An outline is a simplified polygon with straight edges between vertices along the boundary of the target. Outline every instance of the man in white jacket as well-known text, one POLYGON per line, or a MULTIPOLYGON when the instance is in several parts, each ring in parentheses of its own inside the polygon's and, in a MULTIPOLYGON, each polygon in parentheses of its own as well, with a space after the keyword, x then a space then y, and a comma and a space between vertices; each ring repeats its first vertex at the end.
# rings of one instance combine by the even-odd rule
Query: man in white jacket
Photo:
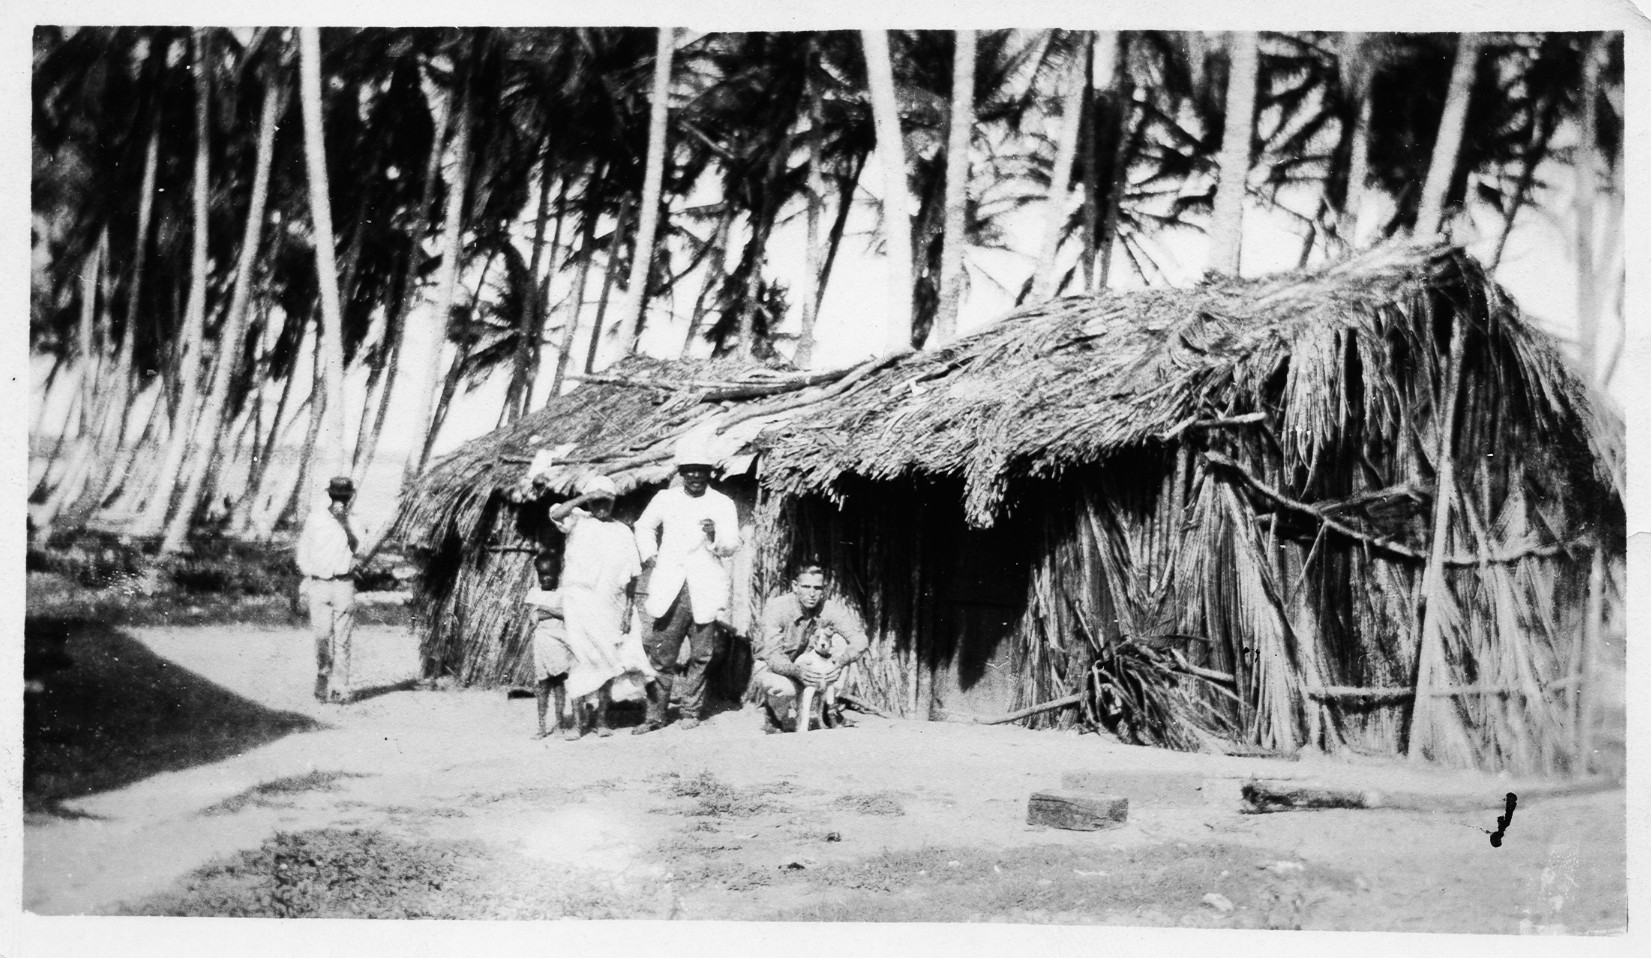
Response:
POLYGON ((647 686, 648 702, 646 720, 633 731, 639 735, 664 727, 684 637, 688 640, 691 653, 682 677, 680 726, 685 730, 697 727, 705 701, 707 669, 714 651, 716 622, 727 615, 731 582, 723 561, 739 549, 738 518, 733 500, 709 487, 712 468, 711 456, 695 442, 686 441, 678 446, 675 464, 682 484, 661 490, 652 499, 635 525, 638 553, 645 566, 652 564, 643 611, 649 627, 645 644, 650 664, 659 677, 647 686))

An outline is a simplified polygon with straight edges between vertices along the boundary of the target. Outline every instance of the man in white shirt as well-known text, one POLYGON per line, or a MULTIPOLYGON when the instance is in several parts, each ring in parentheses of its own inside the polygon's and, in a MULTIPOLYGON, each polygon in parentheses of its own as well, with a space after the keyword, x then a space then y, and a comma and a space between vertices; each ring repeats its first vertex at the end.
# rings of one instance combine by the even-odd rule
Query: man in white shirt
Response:
POLYGON ((689 641, 690 657, 682 677, 680 726, 685 730, 696 728, 705 702, 706 672, 714 651, 716 622, 728 613, 731 581, 723 560, 735 553, 740 545, 737 514, 733 500, 709 487, 713 458, 695 443, 686 441, 677 448, 676 465, 682 485, 657 492, 636 524, 635 534, 638 552, 644 564, 653 564, 643 611, 649 627, 645 647, 658 680, 647 685, 648 705, 646 720, 633 731, 639 735, 663 727, 684 637, 689 641))
POLYGON ((317 657, 317 674, 314 693, 317 700, 345 704, 352 700, 350 677, 351 636, 355 601, 354 576, 358 538, 350 523, 349 510, 355 492, 352 479, 337 476, 329 482, 327 506, 314 509, 306 521, 297 545, 296 562, 303 577, 317 657))

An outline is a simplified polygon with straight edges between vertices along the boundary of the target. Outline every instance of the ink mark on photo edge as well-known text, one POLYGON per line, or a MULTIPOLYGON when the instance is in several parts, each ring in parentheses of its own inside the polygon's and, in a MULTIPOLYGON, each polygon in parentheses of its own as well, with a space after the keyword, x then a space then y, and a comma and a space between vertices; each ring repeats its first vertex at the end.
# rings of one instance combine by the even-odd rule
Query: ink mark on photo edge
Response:
POLYGON ((1493 847, 1501 847, 1504 834, 1511 824, 1517 803, 1517 794, 1510 792, 1505 796, 1506 808, 1505 814, 1497 817, 1497 829, 1493 833, 1486 830, 1489 835, 1490 843, 1493 847))

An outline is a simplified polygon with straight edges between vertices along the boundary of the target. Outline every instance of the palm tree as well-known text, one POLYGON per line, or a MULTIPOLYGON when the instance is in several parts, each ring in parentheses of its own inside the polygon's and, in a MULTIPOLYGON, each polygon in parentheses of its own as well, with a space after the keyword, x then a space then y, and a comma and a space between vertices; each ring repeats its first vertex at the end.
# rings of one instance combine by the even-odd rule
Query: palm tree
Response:
POLYGON ((636 233, 627 290, 621 313, 616 324, 625 354, 634 353, 639 339, 659 219, 662 181, 666 155, 666 133, 674 40, 674 28, 659 27, 653 77, 646 167, 641 202, 640 225, 636 233))
POLYGON ((884 173, 884 217, 885 253, 889 265, 888 286, 889 312, 885 319, 885 353, 896 353, 910 348, 912 335, 912 291, 913 275, 904 140, 901 131, 888 35, 884 30, 863 30, 861 34, 880 159, 884 173))
MULTIPOLYGON (((1053 297, 1057 293, 1058 254, 1061 237, 1068 219, 1066 208, 1070 190, 1072 168, 1076 158, 1085 109, 1089 96, 1086 69, 1087 49, 1073 57, 1066 72, 1061 121, 1050 185, 1042 241, 1033 277, 1031 296, 1034 301, 1042 301, 1053 297)), ((1085 38, 1085 46, 1092 42, 1092 35, 1085 38)))
POLYGON ((951 108, 946 154, 945 219, 942 253, 941 286, 933 338, 938 345, 955 338, 963 283, 963 255, 968 198, 969 156, 974 126, 974 97, 977 36, 974 30, 959 30, 955 32, 951 108))
POLYGON ((1420 204, 1414 231, 1417 235, 1428 236, 1438 233, 1443 225, 1447 193, 1456 176, 1481 41, 1480 34, 1464 33, 1459 36, 1445 101, 1445 106, 1421 193, 1420 204))
POLYGON ((172 434, 147 506, 130 531, 136 536, 153 536, 162 533, 192 436, 204 349, 208 270, 209 190, 209 164, 208 119, 211 91, 207 45, 209 31, 203 27, 194 32, 192 69, 195 76, 195 140, 192 253, 190 260, 190 291, 179 348, 178 377, 179 402, 172 417, 172 434))
POLYGON ((1212 216, 1210 263, 1214 272, 1238 275, 1242 240, 1243 205, 1250 165, 1259 60, 1258 34, 1251 32, 1236 32, 1229 35, 1229 68, 1226 92, 1225 122, 1218 166, 1218 183, 1212 216))
POLYGON ((413 438, 403 472, 404 483, 412 480, 423 468, 434 438, 430 429, 439 388, 442 352, 456 299, 462 246, 463 216, 470 165, 470 145, 473 105, 470 84, 464 83, 457 92, 459 102, 454 140, 453 172, 448 182, 446 215, 443 226, 443 253, 436 281, 438 296, 434 317, 420 330, 418 342, 425 359, 412 388, 420 433, 413 438))
POLYGON ((318 348, 324 386, 321 465, 315 472, 330 476, 343 471, 345 428, 343 384, 343 323, 338 291, 330 197, 324 148, 321 91, 321 52, 318 28, 302 26, 299 30, 300 50, 300 92, 304 115, 304 139, 311 211, 315 237, 316 267, 321 296, 321 338, 318 348))
MULTIPOLYGON (((170 555, 182 550, 209 477, 219 472, 222 436, 226 428, 225 413, 230 388, 238 370, 249 310, 253 275, 257 263, 264 222, 276 125, 284 104, 284 89, 277 74, 266 79, 258 136, 253 183, 234 292, 224 326, 219 335, 219 357, 201 419, 201 443, 185 489, 167 528, 159 552, 170 555)), ((339 418, 343 417, 341 395, 338 402, 339 418)))

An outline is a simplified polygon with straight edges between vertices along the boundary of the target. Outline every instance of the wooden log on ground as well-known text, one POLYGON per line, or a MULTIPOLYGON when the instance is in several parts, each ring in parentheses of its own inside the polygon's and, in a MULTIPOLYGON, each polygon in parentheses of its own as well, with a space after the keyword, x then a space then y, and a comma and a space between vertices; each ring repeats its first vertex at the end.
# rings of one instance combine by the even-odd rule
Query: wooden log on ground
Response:
POLYGON ((1242 785, 1241 793, 1247 812, 1258 813, 1313 809, 1364 808, 1378 807, 1379 799, 1373 792, 1308 782, 1283 780, 1253 780, 1242 785))
MULTIPOLYGON (((1258 813, 1336 808, 1397 810, 1427 812, 1499 812, 1504 808, 1508 787, 1498 784, 1487 785, 1483 793, 1429 792, 1405 789, 1395 790, 1332 785, 1306 780, 1257 780, 1245 782, 1241 790, 1245 812, 1258 813)), ((1521 803, 1591 794, 1622 787, 1619 781, 1599 778, 1550 784, 1528 785, 1514 789, 1521 803)))
POLYGON ((1129 800, 1124 797, 1067 790, 1035 792, 1029 800, 1027 823, 1033 825, 1041 825, 1070 830, 1092 831, 1119 827, 1127 821, 1129 800))

